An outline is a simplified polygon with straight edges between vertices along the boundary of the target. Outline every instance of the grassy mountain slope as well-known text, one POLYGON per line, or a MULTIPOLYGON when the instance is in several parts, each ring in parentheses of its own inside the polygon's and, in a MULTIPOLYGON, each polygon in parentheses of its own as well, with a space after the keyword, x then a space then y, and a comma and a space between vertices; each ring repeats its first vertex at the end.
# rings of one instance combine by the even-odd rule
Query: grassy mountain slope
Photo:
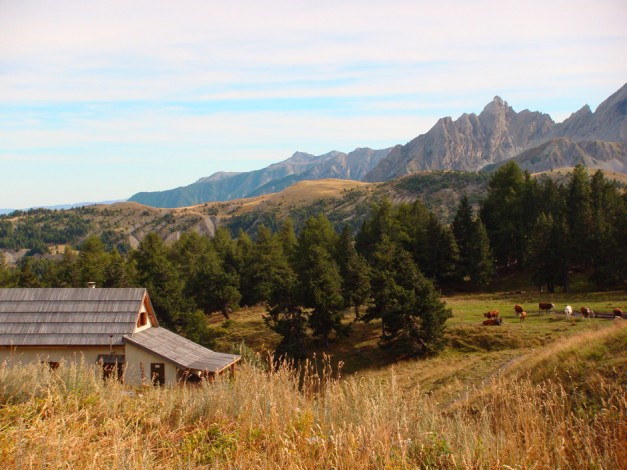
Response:
POLYGON ((372 184, 349 180, 326 179, 313 181, 300 181, 280 192, 242 199, 171 209, 149 207, 133 202, 89 206, 59 211, 41 209, 0 216, 0 249, 6 250, 33 249, 48 245, 69 244, 77 247, 88 234, 101 235, 110 246, 117 246, 123 250, 136 246, 147 233, 156 232, 166 240, 176 239, 183 231, 192 230, 211 235, 217 227, 223 225, 231 228, 234 234, 241 228, 252 231, 262 222, 271 227, 276 227, 284 217, 290 216, 301 222, 309 215, 323 211, 338 223, 349 223, 356 227, 366 214, 372 201, 383 196, 396 201, 422 199, 435 210, 447 218, 457 203, 462 191, 480 195, 487 176, 470 176, 471 185, 459 185, 460 175, 443 173, 416 175, 400 181, 381 184, 372 184))
MULTIPOLYGON (((235 236, 240 228, 253 234, 260 223, 276 229, 285 217, 290 216, 294 219, 297 228, 311 215, 323 212, 338 226, 345 224, 357 229, 366 216, 373 202, 385 197, 394 202, 410 202, 419 199, 443 221, 451 222, 463 194, 468 195, 472 204, 477 205, 485 196, 490 175, 486 173, 472 173, 448 171, 417 172, 397 180, 381 183, 366 183, 350 180, 327 179, 311 181, 301 181, 277 193, 173 209, 154 208, 131 202, 90 206, 64 210, 50 210, 40 209, 0 216, 0 250, 41 249, 47 245, 69 244, 76 247, 89 234, 100 235, 108 246, 116 246, 123 251, 137 246, 146 234, 156 231, 165 241, 177 239, 182 232, 192 230, 212 236, 218 226, 227 226, 235 236)), ((568 169, 560 169, 535 175, 563 180, 568 177, 568 169)), ((605 172, 607 179, 616 179, 621 184, 627 183, 627 177, 619 173, 605 172)), ((11 260, 18 256, 12 253, 11 260)))

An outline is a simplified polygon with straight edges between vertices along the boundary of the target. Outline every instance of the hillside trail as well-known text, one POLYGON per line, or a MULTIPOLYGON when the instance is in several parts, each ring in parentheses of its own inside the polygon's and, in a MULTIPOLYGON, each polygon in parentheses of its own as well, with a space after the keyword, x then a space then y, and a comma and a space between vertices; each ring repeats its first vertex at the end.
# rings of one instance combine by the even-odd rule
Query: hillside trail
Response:
POLYGON ((499 377, 506 371, 524 359, 530 354, 534 352, 534 348, 521 353, 503 363, 491 373, 482 379, 479 385, 467 390, 461 395, 444 406, 443 411, 446 412, 452 410, 457 405, 469 399, 471 394, 475 394, 490 385, 493 381, 499 377))

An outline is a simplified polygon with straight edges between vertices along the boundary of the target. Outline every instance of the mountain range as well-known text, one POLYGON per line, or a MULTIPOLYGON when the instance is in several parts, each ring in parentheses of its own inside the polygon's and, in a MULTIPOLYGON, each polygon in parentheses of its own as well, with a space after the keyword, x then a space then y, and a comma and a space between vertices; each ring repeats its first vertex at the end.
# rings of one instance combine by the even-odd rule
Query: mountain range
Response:
POLYGON ((347 154, 336 151, 317 156, 302 152, 296 152, 288 159, 259 170, 249 172, 235 173, 219 172, 207 177, 202 178, 190 185, 169 190, 154 192, 142 192, 134 195, 128 200, 156 207, 170 208, 188 206, 210 201, 222 201, 273 193, 286 188, 299 181, 331 178, 342 179, 363 180, 369 171, 388 154, 390 149, 374 150, 367 148, 359 148, 347 154))
POLYGON ((348 179, 371 182, 386 181, 424 170, 491 171, 510 160, 516 161, 522 168, 537 172, 583 164, 588 167, 627 173, 627 83, 597 107, 594 113, 587 104, 561 123, 555 123, 548 114, 526 110, 516 112, 504 100, 497 96, 478 114, 462 114, 456 121, 449 117, 440 118, 427 133, 418 136, 406 144, 380 150, 359 148, 349 153, 334 151, 317 156, 299 151, 286 160, 255 171, 239 173, 220 172, 201 179, 190 185, 165 191, 136 193, 129 200, 156 207, 181 207, 212 201, 222 201, 277 192, 299 181, 329 178, 348 179))

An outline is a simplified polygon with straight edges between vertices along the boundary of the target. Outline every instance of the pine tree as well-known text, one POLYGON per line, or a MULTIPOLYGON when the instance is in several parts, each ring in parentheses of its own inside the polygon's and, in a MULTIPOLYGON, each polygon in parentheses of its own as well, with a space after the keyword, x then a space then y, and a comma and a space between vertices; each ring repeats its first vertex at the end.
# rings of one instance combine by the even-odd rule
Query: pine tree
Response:
POLYGON ((89 282, 95 282, 97 286, 102 286, 104 282, 106 261, 107 261, 107 254, 104 243, 97 236, 91 235, 84 240, 80 247, 78 258, 79 284, 80 287, 87 287, 89 282))
POLYGON ((469 264, 468 274, 472 282, 478 286, 483 286, 489 283, 494 273, 493 256, 487 232, 481 220, 478 217, 473 223, 470 244, 468 248, 469 264))
POLYGON ((276 348, 276 354, 279 359, 286 356, 297 359, 304 359, 307 337, 307 330, 308 315, 302 307, 301 298, 296 274, 289 269, 283 278, 281 286, 274 291, 266 306, 267 313, 263 318, 268 327, 281 336, 281 340, 276 348))
POLYGON ((566 222, 568 226, 570 236, 569 240, 570 246, 571 262, 576 265, 582 265, 587 266, 591 264, 590 254, 593 248, 591 245, 591 233, 593 225, 592 214, 592 203, 590 182, 586 168, 579 163, 574 169, 567 187, 566 222))
POLYGON ((236 271, 226 269, 216 253, 212 251, 207 254, 202 260, 202 264, 194 274, 193 279, 189 282, 196 293, 195 299, 198 305, 206 314, 219 310, 226 319, 230 319, 229 313, 238 307, 241 296, 239 290, 239 276, 236 271))
POLYGON ((480 215, 490 238, 491 245, 498 263, 509 266, 523 261, 526 250, 526 232, 521 225, 522 217, 522 196, 525 186, 524 174, 515 162, 510 162, 497 169, 490 179, 487 196, 482 204, 480 215))
POLYGON ((295 233, 292 219, 288 217, 283 222, 278 233, 279 240, 282 246, 283 252, 287 258, 292 265, 298 241, 295 233))
POLYGON ((444 286, 458 279, 458 274, 459 250, 452 231, 449 227, 439 222, 434 214, 430 214, 426 224, 426 249, 424 260, 416 260, 418 265, 423 273, 430 278, 435 279, 440 286, 444 286))
POLYGON ((160 322, 170 328, 180 331, 185 327, 186 315, 193 310, 193 306, 183 291, 184 286, 173 265, 166 256, 167 250, 161 238, 156 233, 149 233, 140 243, 138 250, 132 253, 133 258, 136 265, 138 282, 142 286, 148 290, 153 306, 160 322))
POLYGON ((344 301, 346 307, 352 306, 355 310, 355 320, 359 319, 360 315, 360 306, 366 304, 370 297, 371 290, 370 281, 370 270, 366 259, 356 251, 354 239, 351 234, 348 226, 345 226, 340 235, 337 251, 337 259, 342 279, 342 294, 344 301))
POLYGON ((242 283, 245 287, 247 292, 246 302, 252 304, 263 302, 273 305, 277 296, 277 292, 285 288, 286 280, 294 276, 283 250, 281 242, 278 236, 271 233, 263 224, 258 230, 256 241, 249 256, 247 257, 242 275, 242 283))
POLYGON ((559 286, 568 291, 568 283, 569 251, 567 243, 568 232, 565 223, 555 220, 552 215, 541 213, 533 229, 533 235, 530 242, 530 251, 529 255, 532 272, 532 282, 541 290, 546 284, 548 292, 555 292, 555 288, 559 286))
POLYGON ((41 281, 35 273, 34 273, 32 268, 33 260, 31 257, 27 257, 21 262, 18 277, 18 286, 25 288, 33 288, 44 287, 41 281))
POLYGON ((109 255, 105 266, 104 273, 103 287, 117 288, 130 287, 131 283, 125 259, 120 254, 115 247, 109 255))
POLYGON ((62 258, 57 266, 57 280, 56 285, 59 287, 81 287, 80 273, 78 263, 78 255, 68 246, 66 246, 62 258))
POLYGON ((605 288, 619 286, 627 276, 627 221, 627 196, 617 187, 616 183, 608 181, 604 178, 603 173, 599 170, 593 175, 591 183, 591 199, 593 224, 594 228, 591 232, 591 243, 590 256, 594 270, 592 277, 598 288, 605 288))
POLYGON ((296 263, 296 271, 298 276, 301 306, 312 309, 308 321, 313 331, 314 336, 319 336, 326 346, 328 343, 329 334, 333 331, 340 335, 346 333, 346 328, 342 323, 343 312, 342 283, 338 266, 334 259, 337 249, 339 237, 326 217, 322 215, 311 217, 307 220, 298 240, 296 263))
POLYGON ((347 333, 347 328, 342 324, 344 302, 341 294, 342 285, 341 278, 337 265, 324 247, 318 246, 312 246, 308 254, 309 260, 307 273, 302 278, 302 282, 304 305, 312 309, 308 323, 312 329, 313 335, 321 338, 324 345, 328 346, 329 335, 334 331, 341 336, 347 333))
POLYGON ((15 282, 16 282, 14 274, 6 261, 4 253, 0 252, 0 287, 14 287, 15 282))
POLYGON ((370 321, 379 317, 382 322, 382 343, 398 343, 408 352, 417 352, 428 353, 438 351, 444 344, 444 326, 451 313, 440 299, 433 285, 416 267, 410 254, 384 235, 373 254, 372 271, 373 304, 369 308, 363 320, 370 321))
POLYGON ((467 196, 463 195, 453 220, 452 229, 459 251, 459 273, 461 278, 470 276, 471 264, 471 246, 475 230, 474 215, 472 207, 467 196))
MULTIPOLYGON (((414 224, 409 223, 402 226, 399 220, 408 220, 405 214, 397 215, 401 209, 393 207, 389 199, 385 199, 372 206, 371 213, 369 217, 364 221, 356 237, 356 249, 360 253, 369 261, 377 245, 381 240, 385 236, 392 241, 399 242, 407 241, 408 236, 405 235, 407 226, 413 226, 414 224)), ((406 212, 409 212, 409 208, 406 208, 406 212)))

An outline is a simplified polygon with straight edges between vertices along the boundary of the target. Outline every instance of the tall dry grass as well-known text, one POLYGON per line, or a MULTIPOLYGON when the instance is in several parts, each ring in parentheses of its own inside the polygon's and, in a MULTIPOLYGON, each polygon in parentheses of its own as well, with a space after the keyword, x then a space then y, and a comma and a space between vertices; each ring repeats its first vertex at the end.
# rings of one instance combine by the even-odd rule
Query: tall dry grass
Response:
POLYGON ((627 400, 623 387, 605 384, 597 390, 602 404, 595 412, 573 408, 569 393, 558 383, 535 384, 525 380, 491 382, 479 395, 454 407, 439 405, 437 395, 427 395, 417 388, 403 390, 397 382, 393 371, 384 379, 334 379, 329 370, 301 372, 285 365, 267 371, 251 365, 242 365, 235 380, 224 379, 197 387, 131 389, 114 382, 103 383, 86 364, 66 364, 53 373, 42 367, 5 364, 0 369, 0 460, 6 468, 157 468, 324 469, 487 468, 619 468, 627 459, 625 448, 627 400))

